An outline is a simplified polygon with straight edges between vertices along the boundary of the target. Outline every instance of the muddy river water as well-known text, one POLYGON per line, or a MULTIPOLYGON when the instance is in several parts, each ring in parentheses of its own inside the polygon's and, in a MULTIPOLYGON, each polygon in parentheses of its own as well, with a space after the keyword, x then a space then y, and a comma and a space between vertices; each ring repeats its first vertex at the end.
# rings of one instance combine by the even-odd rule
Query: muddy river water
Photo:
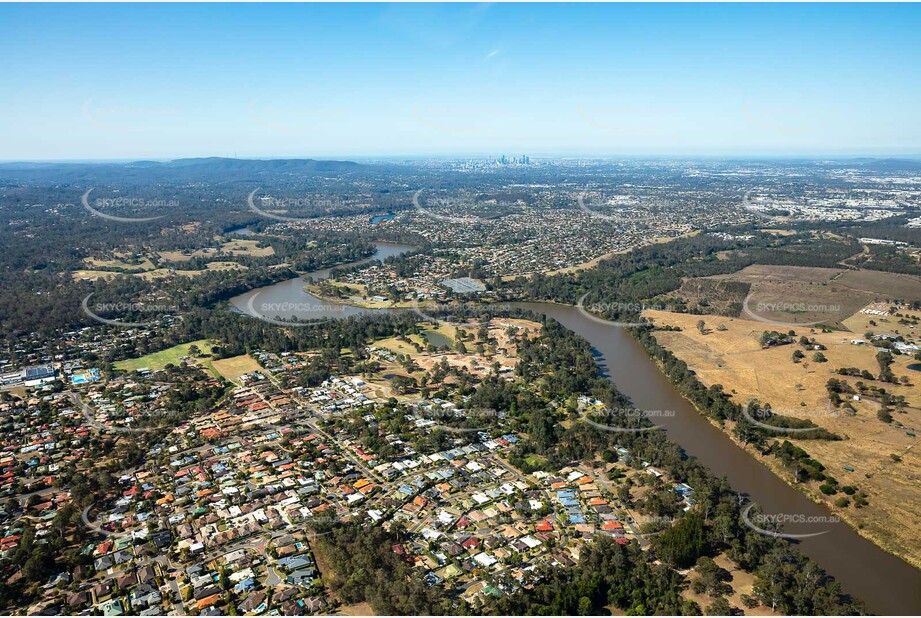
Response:
MULTIPOLYGON (((593 348, 602 374, 609 379, 641 409, 660 412, 651 420, 690 455, 696 457, 718 476, 725 476, 735 490, 746 495, 766 513, 784 516, 788 522, 783 529, 785 533, 808 535, 793 542, 841 583, 845 591, 864 601, 873 614, 921 614, 921 571, 874 545, 843 522, 836 522, 828 509, 811 501, 733 443, 727 435, 712 425, 683 398, 629 333, 621 328, 591 320, 574 307, 544 303, 512 303, 515 306, 552 317, 589 341, 593 348)), ((334 306, 304 291, 305 279, 297 278, 248 292, 231 300, 232 306, 245 313, 252 313, 252 307, 270 303, 291 309, 274 312, 268 317, 303 318, 332 317, 339 318, 375 311, 346 305, 334 306)), ((369 259, 382 259, 411 250, 409 246, 379 242, 377 252, 369 259)), ((315 279, 326 278, 329 274, 329 269, 308 274, 315 279)))

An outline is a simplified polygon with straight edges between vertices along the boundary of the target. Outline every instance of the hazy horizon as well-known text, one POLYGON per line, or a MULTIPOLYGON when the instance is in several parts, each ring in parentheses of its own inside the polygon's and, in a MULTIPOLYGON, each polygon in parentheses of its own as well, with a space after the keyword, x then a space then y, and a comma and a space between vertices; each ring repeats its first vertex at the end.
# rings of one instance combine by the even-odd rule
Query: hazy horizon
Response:
POLYGON ((218 155, 210 154, 183 156, 104 158, 44 159, 0 159, 0 164, 55 164, 126 164, 147 161, 161 163, 190 159, 284 160, 334 160, 358 162, 368 162, 394 160, 409 161, 457 160, 468 159, 492 159, 501 155, 512 156, 528 155, 532 160, 576 160, 580 159, 601 161, 610 160, 675 160, 679 161, 710 160, 716 161, 801 160, 825 160, 844 161, 858 159, 871 159, 875 160, 896 159, 912 160, 921 159, 921 153, 804 153, 774 154, 764 153, 712 154, 674 153, 651 154, 551 153, 532 153, 507 150, 493 153, 453 153, 372 155, 366 154, 263 156, 258 155, 248 156, 218 155))

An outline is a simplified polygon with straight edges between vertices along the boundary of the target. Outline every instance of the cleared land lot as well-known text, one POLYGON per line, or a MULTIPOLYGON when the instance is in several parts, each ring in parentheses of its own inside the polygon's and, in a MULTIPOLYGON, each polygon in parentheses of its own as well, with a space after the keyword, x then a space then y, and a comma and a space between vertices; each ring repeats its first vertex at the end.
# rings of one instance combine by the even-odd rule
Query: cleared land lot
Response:
MULTIPOLYGON (((843 321, 871 302, 892 299, 921 299, 921 278, 915 276, 873 271, 785 266, 752 265, 736 273, 711 277, 705 279, 745 282, 751 284, 751 297, 748 303, 749 309, 760 317, 775 321, 802 324, 820 321, 843 328, 843 321)), ((690 280, 683 288, 692 288, 694 280, 690 280)))
MULTIPOLYGON (((734 565, 731 559, 724 554, 720 554, 714 558, 714 562, 720 567, 726 569, 730 574, 731 579, 727 582, 733 591, 725 597, 732 607, 743 608, 745 615, 754 616, 778 616, 783 615, 771 610, 767 605, 760 605, 753 609, 746 607, 742 601, 742 595, 752 596, 755 578, 753 574, 743 571, 734 565)), ((695 601, 704 610, 717 599, 707 593, 696 594, 689 587, 682 591, 682 597, 695 601)), ((691 575, 691 580, 696 579, 695 575, 691 575)))
POLYGON ((181 276, 194 277, 209 271, 240 270, 247 269, 243 265, 233 262, 208 262, 204 270, 187 270, 168 268, 163 268, 127 273, 119 273, 108 271, 81 270, 72 272, 72 277, 76 280, 86 279, 94 281, 99 279, 110 280, 120 275, 124 274, 149 280, 166 278, 172 276, 181 276))
MULTIPOLYGON (((471 374, 481 378, 491 374, 493 363, 498 362, 501 369, 513 369, 517 364, 517 348, 511 341, 508 331, 509 327, 527 332, 530 338, 540 333, 540 324, 528 320, 496 318, 489 322, 489 337, 496 340, 494 353, 490 353, 490 346, 486 346, 482 355, 476 352, 477 345, 473 337, 465 341, 466 353, 453 350, 457 327, 444 324, 426 326, 425 333, 438 333, 452 343, 452 350, 428 351, 428 340, 425 336, 412 335, 407 339, 421 346, 421 352, 413 345, 394 337, 376 341, 373 346, 411 357, 416 365, 423 371, 431 371, 444 360, 450 366, 457 368, 466 367, 471 374)), ((381 361, 381 369, 372 376, 362 376, 366 381, 386 396, 396 396, 390 387, 389 380, 398 375, 419 378, 423 372, 417 371, 411 374, 398 362, 381 361)), ((476 335, 479 326, 472 322, 465 330, 469 335, 476 335)), ((401 399, 416 399, 417 395, 407 397, 397 396, 401 399)), ((450 375, 446 380, 450 382, 455 379, 450 375)))
POLYGON ((194 277, 202 274, 207 271, 245 270, 246 267, 234 262, 208 262, 205 270, 186 270, 167 268, 163 268, 137 274, 136 276, 146 279, 158 279, 173 276, 183 276, 194 277))
MULTIPOLYGON (((798 440, 791 434, 778 435, 779 440, 788 439, 823 463, 842 485, 855 485, 869 493, 869 507, 840 509, 832 506, 834 499, 821 494, 815 486, 810 488, 811 495, 828 503, 885 548, 921 566, 921 455, 917 438, 907 434, 921 429, 921 373, 906 368, 914 362, 909 356, 897 356, 891 370, 897 376, 909 376, 911 385, 895 385, 866 379, 861 380, 907 398, 909 407, 905 413, 893 413, 895 422, 888 425, 877 418, 878 403, 864 399, 852 402, 858 414, 829 413, 826 385, 832 376, 854 385, 859 379, 834 374, 835 369, 852 366, 878 376, 877 350, 871 346, 852 345, 850 340, 863 337, 864 327, 872 317, 861 313, 843 321, 860 328, 856 333, 845 331, 822 333, 811 327, 783 328, 753 320, 652 311, 645 313, 655 324, 681 327, 681 332, 655 332, 656 339, 690 367, 706 386, 720 384, 741 405, 754 398, 771 404, 777 413, 808 419, 846 439, 842 441, 798 440), (795 330, 797 340, 802 334, 827 347, 825 364, 813 361, 813 353, 796 344, 762 349, 758 339, 765 330, 795 330), (792 355, 797 348, 807 355, 802 363, 793 363, 792 355), (696 326, 701 318, 706 324, 702 334, 696 326), (901 456, 902 462, 895 463, 890 454, 901 456)), ((878 333, 901 331, 916 339, 915 329, 892 323, 870 329, 878 333)))
POLYGON ((82 280, 88 280, 92 281, 103 280, 107 281, 113 279, 121 273, 119 273, 104 271, 78 270, 71 273, 72 278, 77 281, 82 280))
POLYGON ((210 364, 216 372, 231 381, 236 381, 239 376, 255 371, 263 370, 256 360, 248 355, 237 356, 213 361, 210 364))
POLYGON ((153 269, 154 266, 149 257, 145 256, 141 258, 133 258, 127 255, 120 255, 117 259, 109 260, 90 258, 83 260, 87 265, 93 268, 116 268, 131 272, 153 269))
POLYGON ((253 240, 234 239, 223 243, 218 247, 203 248, 193 251, 163 251, 158 254, 162 259, 177 262, 187 261, 196 257, 211 258, 222 255, 243 255, 255 257, 262 257, 274 255, 274 250, 271 246, 259 247, 259 241, 253 240))

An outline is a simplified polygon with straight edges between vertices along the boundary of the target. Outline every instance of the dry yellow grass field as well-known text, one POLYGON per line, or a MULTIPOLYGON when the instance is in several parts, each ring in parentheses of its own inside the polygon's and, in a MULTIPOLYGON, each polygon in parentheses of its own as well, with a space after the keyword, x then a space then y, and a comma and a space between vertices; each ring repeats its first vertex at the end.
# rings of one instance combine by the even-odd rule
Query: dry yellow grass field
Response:
POLYGON ((346 616, 375 616, 373 608, 366 602, 350 605, 342 605, 337 609, 337 613, 346 616))
MULTIPOLYGON (((75 280, 110 280, 121 274, 128 274, 150 280, 161 279, 172 276, 182 276, 195 277, 209 270, 213 271, 224 270, 241 270, 247 267, 232 261, 213 261, 208 263, 205 270, 196 270, 173 268, 157 268, 150 254, 135 258, 131 254, 115 252, 115 259, 108 260, 96 258, 87 258, 83 261, 91 268, 74 271, 70 276, 75 280), (100 268, 120 268, 123 272, 96 270, 100 268)), ((273 255, 275 250, 271 247, 258 247, 258 241, 252 240, 235 239, 223 243, 219 248, 206 248, 191 252, 169 251, 160 252, 156 255, 163 261, 179 263, 186 262, 196 257, 211 258, 223 256, 237 256, 244 255, 258 257, 273 255)))
POLYGON ((122 259, 107 260, 92 258, 85 258, 83 261, 91 268, 117 268, 127 272, 141 272, 155 268, 149 256, 144 256, 136 260, 132 259, 127 256, 122 259))
POLYGON ((79 270, 71 273, 72 278, 76 281, 83 280, 88 280, 92 281, 103 280, 107 281, 115 278, 119 273, 104 271, 79 270))
POLYGON ((796 230, 785 229, 761 228, 760 231, 774 235, 779 236, 790 236, 795 234, 796 230))
POLYGON ((118 276, 124 275, 138 277, 149 280, 160 279, 175 276, 197 277, 207 271, 240 270, 247 269, 243 265, 233 262, 209 262, 205 270, 187 270, 167 268, 162 268, 145 271, 141 271, 130 273, 120 273, 104 271, 81 270, 72 272, 71 275, 74 280, 110 280, 118 276))
MULTIPOLYGON (((832 376, 854 385, 860 379, 834 374, 837 368, 854 367, 878 375, 877 350, 871 346, 850 344, 852 339, 862 338, 871 316, 859 313, 843 321, 858 330, 823 333, 811 327, 781 327, 753 320, 649 311, 645 313, 656 325, 680 326, 681 332, 655 332, 657 340, 690 366, 705 385, 721 384, 737 403, 744 404, 752 398, 771 404, 777 413, 806 418, 846 439, 842 441, 800 440, 789 434, 777 435, 801 447, 823 463, 842 485, 855 485, 869 493, 870 506, 860 509, 849 507, 836 510, 882 546, 921 566, 921 453, 914 438, 907 431, 921 429, 921 373, 907 368, 914 361, 906 355, 897 356, 891 370, 897 376, 909 376, 910 386, 862 380, 907 398, 909 410, 892 415, 904 428, 877 420, 878 403, 864 400, 851 402, 858 411, 854 417, 838 411, 829 412, 826 384, 832 376), (758 339, 764 330, 795 331, 797 339, 804 334, 828 348, 823 353, 829 362, 813 362, 813 353, 796 344, 762 349, 758 339), (799 348, 807 355, 802 363, 792 363, 792 353, 799 348), (701 333, 696 325, 703 318, 706 332, 701 333), (903 460, 897 464, 889 455, 899 455, 903 460), (854 468, 853 473, 844 469, 844 465, 854 468)), ((877 333, 895 332, 899 326, 888 324, 869 328, 877 333)), ((811 496, 831 504, 833 499, 819 493, 816 487, 810 487, 811 496)), ((912 329, 901 326, 901 330, 917 340, 912 329)))
POLYGON ((262 257, 274 255, 274 250, 271 246, 265 247, 258 247, 259 241, 240 239, 234 239, 222 243, 220 247, 213 247, 200 249, 193 251, 163 251, 158 254, 162 259, 177 262, 187 261, 196 257, 209 258, 222 254, 229 255, 245 255, 255 257, 262 257))
POLYGON ((207 271, 243 270, 247 267, 234 262, 209 262, 206 266, 206 270, 187 270, 164 268, 152 270, 147 272, 139 273, 134 275, 148 280, 165 278, 171 276, 182 276, 193 277, 198 276, 207 271))
POLYGON ((262 369, 256 360, 247 355, 238 356, 212 361, 211 365, 219 374, 232 381, 236 381, 239 376, 255 371, 259 371, 262 369))

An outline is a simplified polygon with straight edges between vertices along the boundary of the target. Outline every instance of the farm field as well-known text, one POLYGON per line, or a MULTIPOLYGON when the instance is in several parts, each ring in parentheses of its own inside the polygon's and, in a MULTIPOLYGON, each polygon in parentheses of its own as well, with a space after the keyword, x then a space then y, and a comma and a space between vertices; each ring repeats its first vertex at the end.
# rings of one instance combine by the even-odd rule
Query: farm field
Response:
MULTIPOLYGON (((864 330, 823 332, 813 327, 782 328, 754 320, 650 311, 643 313, 658 326, 680 326, 681 331, 656 331, 656 340, 685 362, 706 386, 720 384, 736 403, 744 404, 753 398, 771 405, 778 414, 806 418, 844 438, 840 441, 798 440, 792 434, 778 434, 778 439, 788 439, 824 464, 842 485, 855 485, 869 493, 869 506, 860 509, 832 507, 835 498, 822 495, 816 488, 810 488, 813 498, 822 500, 887 549, 921 564, 921 457, 917 438, 909 435, 921 429, 921 373, 907 367, 915 362, 909 355, 896 356, 891 369, 897 377, 907 376, 910 383, 897 385, 835 374, 837 368, 852 367, 879 375, 875 346, 850 343, 864 336, 864 330), (908 406, 905 412, 894 412, 891 425, 876 418, 880 403, 863 397, 851 403, 858 413, 852 416, 830 407, 825 384, 833 377, 853 385, 860 380, 906 398, 908 406), (781 345, 763 349, 758 339, 765 330, 794 330, 796 339, 805 335, 828 349, 822 351, 828 362, 814 362, 813 353, 796 344, 781 345), (800 363, 793 363, 792 353, 799 348, 807 355, 800 363), (696 325, 703 318, 703 333, 696 325), (894 462, 892 454, 902 459, 894 462)), ((878 333, 902 331, 910 341, 919 337, 910 327, 887 324, 871 329, 878 333)), ((867 327, 872 316, 858 313, 843 320, 857 327, 867 327)))

